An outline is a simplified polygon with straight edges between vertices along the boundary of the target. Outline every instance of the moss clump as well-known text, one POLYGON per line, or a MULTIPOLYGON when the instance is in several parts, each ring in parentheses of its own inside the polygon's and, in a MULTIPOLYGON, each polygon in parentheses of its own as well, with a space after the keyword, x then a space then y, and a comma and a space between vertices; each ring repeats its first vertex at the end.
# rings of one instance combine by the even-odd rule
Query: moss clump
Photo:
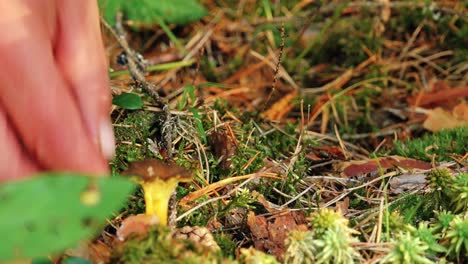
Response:
POLYGON ((156 115, 151 112, 140 110, 142 111, 135 111, 129 112, 125 118, 120 122, 118 122, 114 129, 117 146, 116 147, 116 154, 114 159, 111 163, 112 170, 114 174, 126 169, 126 163, 141 160, 151 155, 151 154, 147 147, 147 138, 151 138, 154 132, 152 128, 156 120, 156 115))
POLYGON ((156 120, 156 115, 152 112, 142 110, 140 111, 135 111, 129 112, 122 122, 118 123, 114 130, 116 139, 118 143, 122 141, 127 141, 131 142, 144 143, 145 139, 151 136, 152 133, 151 128, 154 124, 156 120))
POLYGON ((453 176, 449 168, 439 168, 435 169, 430 172, 427 179, 430 186, 432 190, 446 190, 446 189, 453 181, 453 176))
POLYGON ((453 159, 449 155, 456 154, 463 155, 468 152, 468 145, 465 143, 468 142, 468 126, 456 128, 455 129, 445 130, 430 135, 426 135, 421 138, 417 139, 403 141, 395 141, 395 153, 398 155, 415 159, 430 161, 433 156, 436 161, 449 161, 453 159))
POLYGON ((172 234, 169 229, 161 226, 157 226, 144 238, 135 238, 126 242, 122 247, 118 248, 111 259, 110 263, 123 263, 127 264, 148 263, 180 263, 191 264, 214 263, 230 263, 229 261, 225 260, 216 253, 209 249, 194 243, 189 240, 180 240, 172 238, 172 234))
MULTIPOLYGON (((424 196, 417 194, 408 194, 403 197, 399 200, 391 205, 389 209, 392 214, 389 219, 393 219, 393 213, 397 212, 402 219, 405 224, 414 224, 420 221, 429 220, 433 215, 434 205, 433 207, 434 202, 430 194, 424 196)), ((396 226, 390 226, 390 230, 395 230, 394 227, 396 226)))
POLYGON ((214 238, 216 242, 219 246, 224 257, 234 256, 236 251, 237 245, 235 241, 230 234, 222 233, 217 233, 219 234, 214 234, 214 238))

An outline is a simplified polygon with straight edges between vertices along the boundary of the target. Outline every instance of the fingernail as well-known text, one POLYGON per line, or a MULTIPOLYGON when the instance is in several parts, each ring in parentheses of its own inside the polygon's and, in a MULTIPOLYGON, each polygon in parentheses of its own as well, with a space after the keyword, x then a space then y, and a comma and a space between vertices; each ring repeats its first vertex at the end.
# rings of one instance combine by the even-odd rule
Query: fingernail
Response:
POLYGON ((113 130, 110 122, 106 120, 105 121, 101 123, 99 133, 99 141, 101 152, 108 160, 112 159, 115 153, 115 142, 113 130))

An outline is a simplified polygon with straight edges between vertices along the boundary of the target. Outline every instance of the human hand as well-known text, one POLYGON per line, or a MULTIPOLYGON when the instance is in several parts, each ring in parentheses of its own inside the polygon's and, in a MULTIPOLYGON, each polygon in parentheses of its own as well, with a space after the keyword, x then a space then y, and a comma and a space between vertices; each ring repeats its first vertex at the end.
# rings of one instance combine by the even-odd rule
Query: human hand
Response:
POLYGON ((114 139, 108 112, 110 108, 110 94, 108 86, 106 59, 101 38, 97 0, 14 0, 0 2, 2 13, 0 17, 0 138, 0 181, 24 177, 36 172, 47 170, 58 171, 72 171, 96 174, 103 174, 109 172, 104 156, 109 159, 114 153, 114 139))

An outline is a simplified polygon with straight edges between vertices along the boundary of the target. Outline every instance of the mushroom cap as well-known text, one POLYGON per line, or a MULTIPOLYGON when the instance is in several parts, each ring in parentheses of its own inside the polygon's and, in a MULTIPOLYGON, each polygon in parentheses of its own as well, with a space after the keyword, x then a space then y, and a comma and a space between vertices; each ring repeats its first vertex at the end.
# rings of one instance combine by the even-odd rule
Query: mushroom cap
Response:
POLYGON ((181 166, 174 164, 167 163, 161 160, 149 158, 141 161, 132 162, 127 170, 122 174, 132 176, 136 176, 145 182, 150 182, 156 179, 159 179, 163 181, 166 181, 170 179, 177 178, 178 181, 183 182, 187 182, 191 180, 192 176, 190 171, 181 166))

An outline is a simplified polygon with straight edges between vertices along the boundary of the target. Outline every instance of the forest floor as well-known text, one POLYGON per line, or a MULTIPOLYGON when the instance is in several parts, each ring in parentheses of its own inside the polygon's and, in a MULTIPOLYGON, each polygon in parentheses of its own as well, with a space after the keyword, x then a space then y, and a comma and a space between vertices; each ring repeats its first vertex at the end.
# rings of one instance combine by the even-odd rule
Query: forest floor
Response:
POLYGON ((374 2, 332 1, 242 1, 202 1, 209 12, 200 21, 164 28, 123 21, 116 34, 125 34, 126 43, 118 42, 108 28, 104 30, 111 63, 112 91, 115 97, 112 113, 117 142, 117 154, 111 165, 114 174, 123 173, 132 162, 154 158, 167 161, 166 174, 174 174, 181 166, 192 173, 192 181, 179 184, 170 211, 169 228, 153 228, 143 237, 132 238, 115 245, 123 221, 145 211, 142 192, 138 191, 100 237, 88 245, 88 252, 93 262, 152 263, 376 263, 445 263, 466 261, 468 252, 468 176, 467 172, 468 126, 468 25, 467 6, 459 1, 378 1, 374 2), (143 100, 143 106, 135 106, 121 94, 134 93, 143 100), (196 244, 182 242, 181 237, 192 239, 196 244))

